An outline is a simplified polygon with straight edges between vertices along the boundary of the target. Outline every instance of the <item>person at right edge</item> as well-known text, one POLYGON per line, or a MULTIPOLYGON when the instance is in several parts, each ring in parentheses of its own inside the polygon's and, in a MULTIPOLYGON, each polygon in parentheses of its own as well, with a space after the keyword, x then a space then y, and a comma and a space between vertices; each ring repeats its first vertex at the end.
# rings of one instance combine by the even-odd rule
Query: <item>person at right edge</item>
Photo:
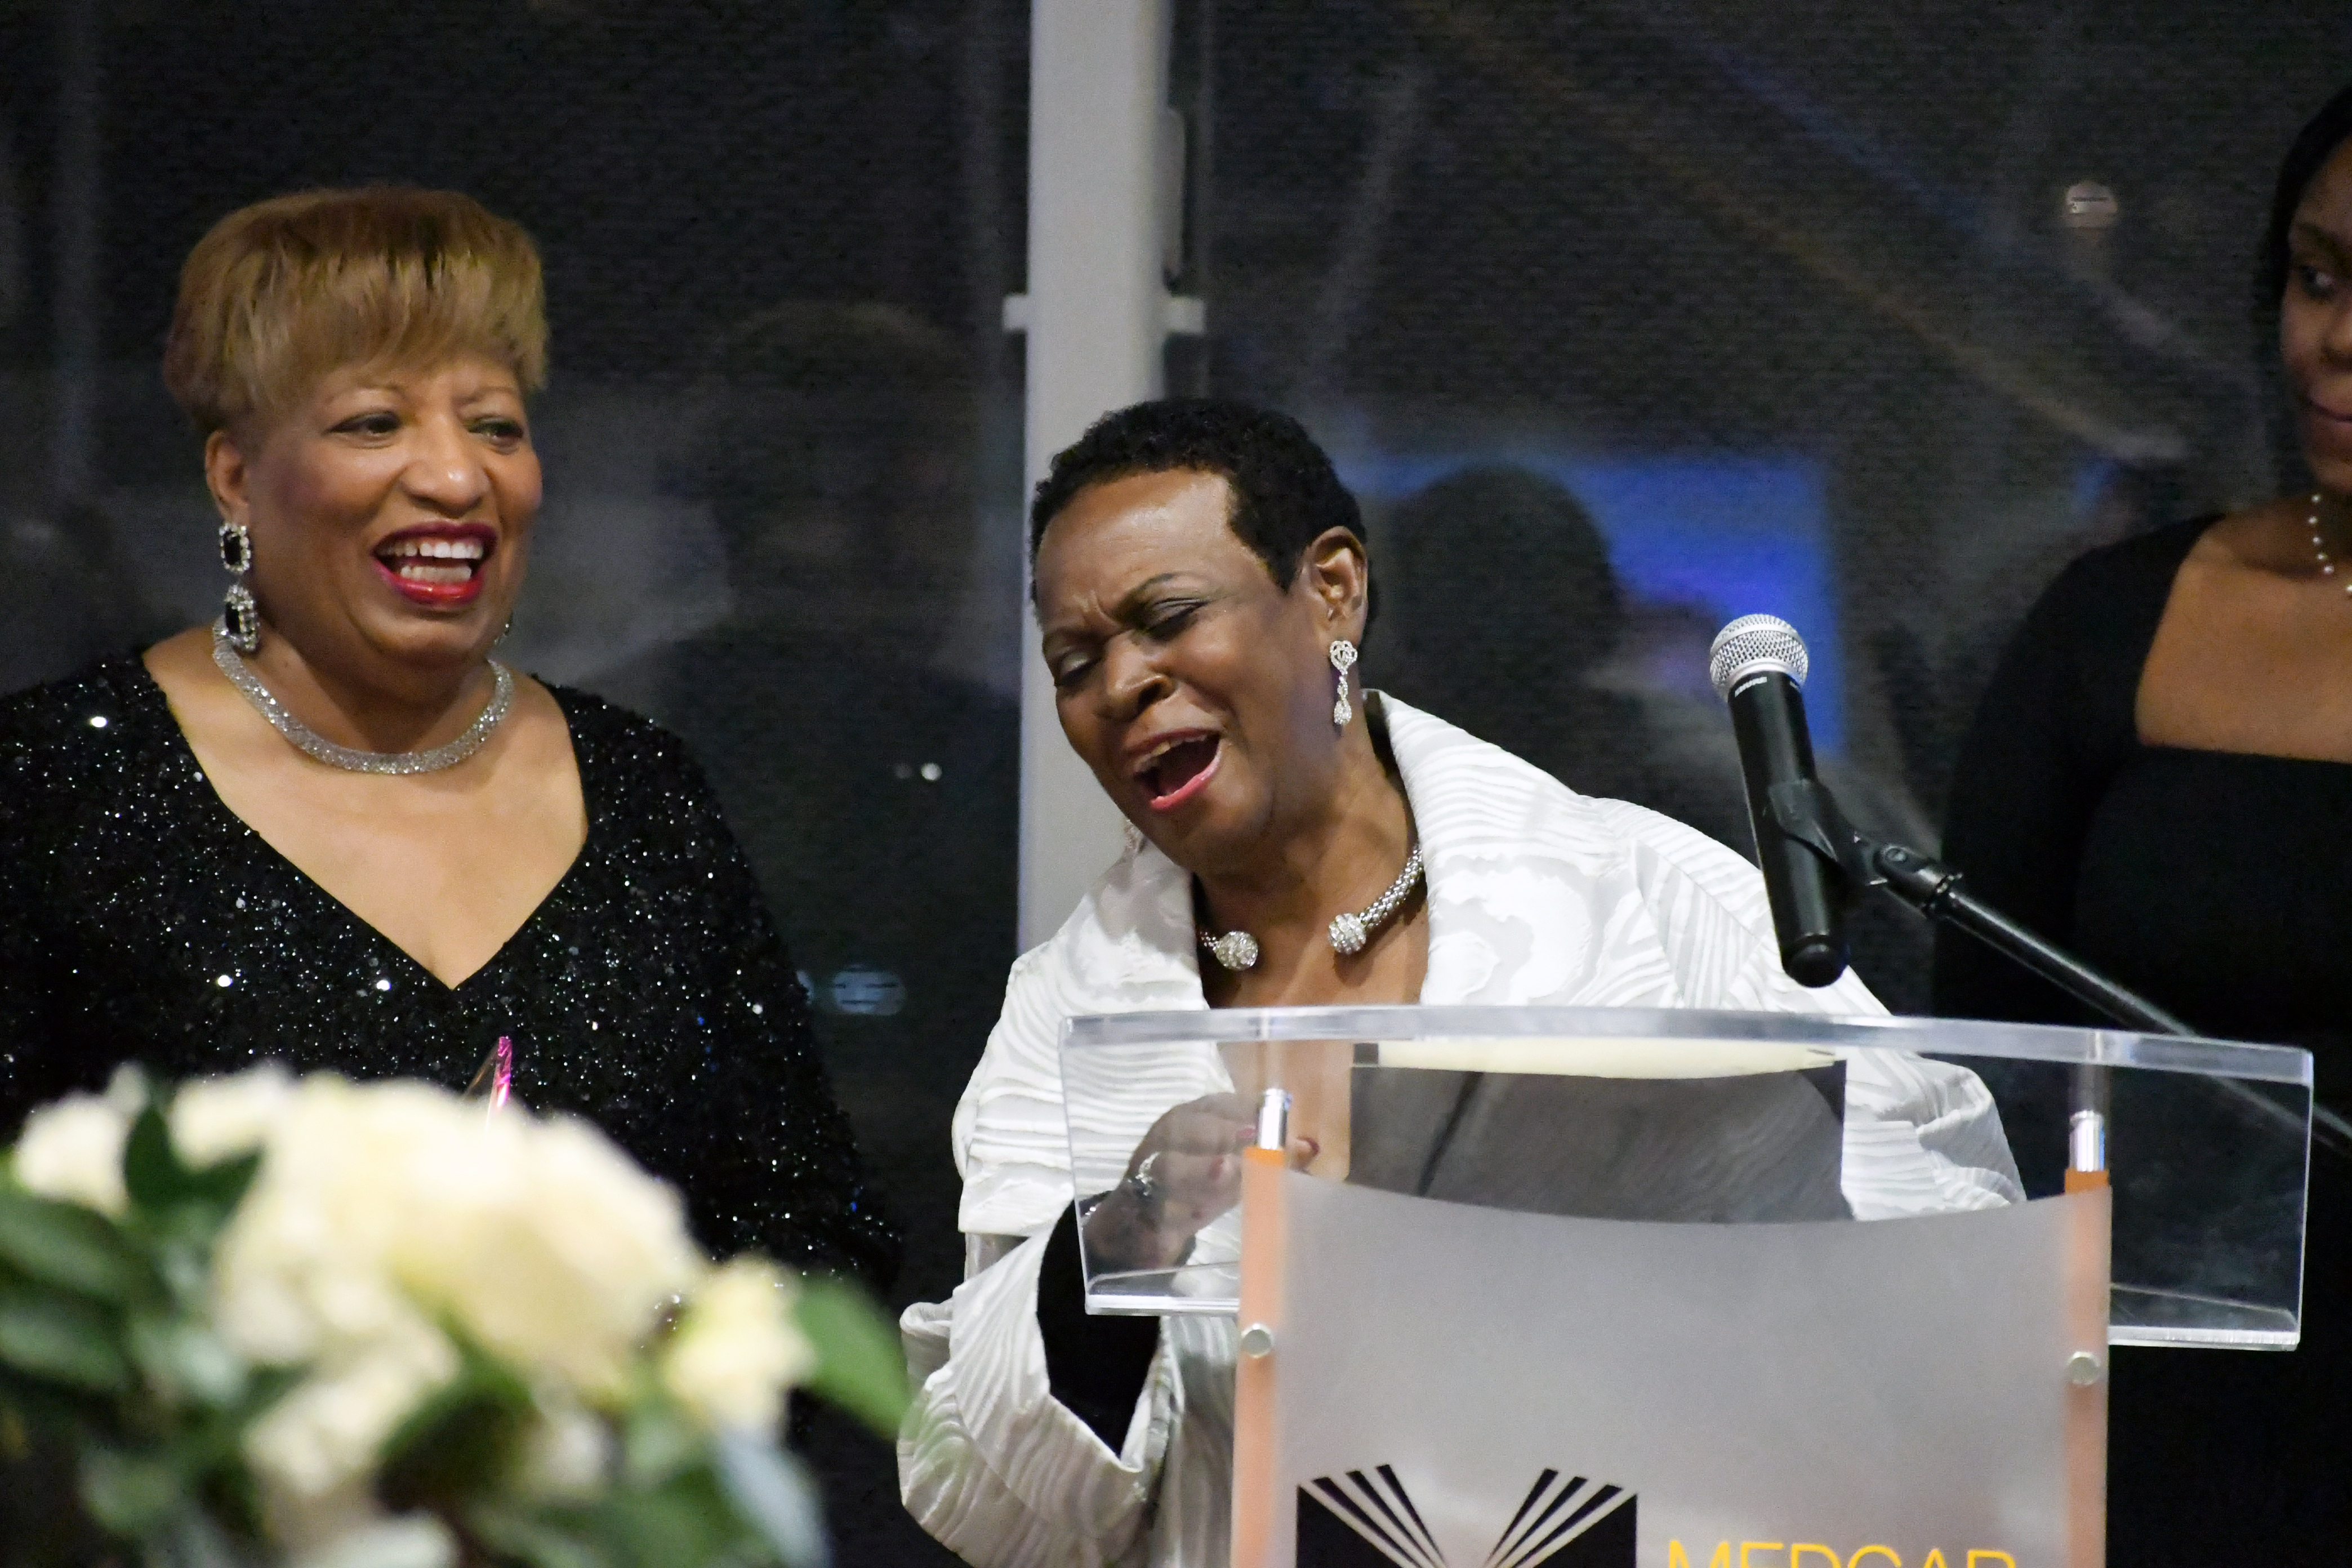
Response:
MULTIPOLYGON (((2352 834, 2352 89, 2346 89, 2305 127, 2284 159, 2261 258, 2257 314, 2265 358, 2274 341, 2311 488, 2246 510, 2170 525, 2082 557, 2059 577, 2026 620, 1989 689, 1956 773, 1943 849, 1983 899, 2210 1035, 2308 1047, 2323 1106, 2352 1111, 2352 879, 2345 876, 2352 834)), ((2119 1349, 2110 1405, 2109 1562, 2120 1565, 2352 1563, 2352 1500, 2344 1426, 2352 1388, 2352 1163, 2322 1141, 2312 1149, 2300 1349, 2292 1354, 2119 1349)), ((1936 956, 1935 1005, 1939 1015, 2068 1023, 2091 1021, 2082 1008, 1964 935, 1946 934, 1936 956)))

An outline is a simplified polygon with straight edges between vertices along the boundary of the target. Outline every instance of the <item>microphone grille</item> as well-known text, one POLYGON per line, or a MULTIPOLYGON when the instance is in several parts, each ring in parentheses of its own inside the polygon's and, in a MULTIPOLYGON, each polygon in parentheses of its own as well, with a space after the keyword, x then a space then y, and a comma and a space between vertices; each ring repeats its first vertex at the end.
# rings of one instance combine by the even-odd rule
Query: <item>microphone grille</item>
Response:
POLYGON ((1710 649, 1709 678, 1719 697, 1728 698, 1738 682, 1753 674, 1776 671, 1786 675, 1801 689, 1809 670, 1809 656, 1801 637, 1788 622, 1770 615, 1750 615, 1732 620, 1719 631, 1710 649))

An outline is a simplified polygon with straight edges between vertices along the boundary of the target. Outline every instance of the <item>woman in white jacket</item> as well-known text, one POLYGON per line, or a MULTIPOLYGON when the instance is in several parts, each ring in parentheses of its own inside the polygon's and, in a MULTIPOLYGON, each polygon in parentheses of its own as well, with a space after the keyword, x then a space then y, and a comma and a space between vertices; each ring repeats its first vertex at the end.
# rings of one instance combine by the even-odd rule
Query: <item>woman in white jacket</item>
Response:
MULTIPOLYGON (((1495 747, 1358 685, 1349 670, 1373 609, 1370 567, 1356 505, 1305 431, 1286 417, 1225 403, 1170 399, 1110 415, 1056 460, 1033 507, 1035 600, 1064 732, 1133 826, 1129 848, 1053 938, 1015 963, 1003 1013, 953 1124, 969 1270, 950 1301, 910 1308, 901 1325, 919 1394, 898 1444, 902 1495, 926 1530, 973 1564, 1032 1567, 1124 1563, 1221 1568, 1227 1562, 1234 1326, 1222 1319, 1089 1319, 1082 1310, 1056 1042, 1063 1019, 1077 1015, 1222 1006, 1396 1003, 1685 1007, 1858 1015, 1883 1011, 1856 979, 1807 992, 1780 974, 1760 880, 1745 860, 1692 830, 1634 805, 1582 797, 1495 747)), ((1971 1075, 1935 1064, 1855 1060, 1848 1065, 1843 1186, 1858 1218, 1996 1205, 2021 1196, 1990 1098, 1971 1075)), ((1232 1152, 1248 1134, 1229 1103, 1207 1099, 1163 1119, 1139 1150, 1128 1181, 1086 1217, 1090 1246, 1166 1250, 1229 1200, 1232 1152)))

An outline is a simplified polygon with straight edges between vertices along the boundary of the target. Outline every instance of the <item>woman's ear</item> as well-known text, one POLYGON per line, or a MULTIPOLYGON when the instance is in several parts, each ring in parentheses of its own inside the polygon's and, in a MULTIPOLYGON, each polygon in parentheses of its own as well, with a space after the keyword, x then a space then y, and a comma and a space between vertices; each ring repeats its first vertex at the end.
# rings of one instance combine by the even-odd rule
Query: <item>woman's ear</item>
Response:
POLYGON ((215 429, 206 438, 204 458, 204 468, 208 488, 225 521, 245 521, 248 463, 243 448, 227 429, 215 429))
POLYGON ((1349 530, 1334 526, 1312 542, 1304 553, 1301 574, 1305 586, 1316 596, 1332 637, 1361 641, 1369 597, 1370 564, 1363 540, 1349 530))

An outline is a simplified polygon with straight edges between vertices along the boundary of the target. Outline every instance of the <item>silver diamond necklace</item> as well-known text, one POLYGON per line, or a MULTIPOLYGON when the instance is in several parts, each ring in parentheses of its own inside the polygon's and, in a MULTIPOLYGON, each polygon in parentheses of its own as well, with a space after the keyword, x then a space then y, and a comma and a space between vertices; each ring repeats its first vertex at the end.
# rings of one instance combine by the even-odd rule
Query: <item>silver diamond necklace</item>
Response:
MULTIPOLYGON (((1423 864, 1421 847, 1414 844, 1401 873, 1386 890, 1361 911, 1340 913, 1328 923, 1328 939, 1334 950, 1344 956, 1359 953, 1405 902, 1423 876, 1423 864)), ((1257 939, 1247 931, 1235 930, 1213 937, 1205 931, 1199 934, 1200 945, 1225 969, 1237 972, 1254 968, 1261 953, 1257 939)))
MULTIPOLYGON (((2331 578, 2336 575, 2336 567, 2326 545, 2322 523, 2323 493, 2315 491, 2312 496, 2309 521, 2314 550, 2321 574, 2331 578)), ((2352 595, 2352 580, 2347 580, 2344 585, 2347 595, 2352 595)))
POLYGON ((488 662, 494 677, 494 689, 488 703, 462 733, 447 743, 427 750, 400 752, 372 752, 341 746, 321 737, 295 717, 260 680, 238 654, 224 620, 213 627, 214 662, 269 723, 290 743, 320 763, 345 771, 375 774, 405 775, 440 771, 464 762, 480 749, 508 714, 515 687, 509 668, 494 659, 488 662))

